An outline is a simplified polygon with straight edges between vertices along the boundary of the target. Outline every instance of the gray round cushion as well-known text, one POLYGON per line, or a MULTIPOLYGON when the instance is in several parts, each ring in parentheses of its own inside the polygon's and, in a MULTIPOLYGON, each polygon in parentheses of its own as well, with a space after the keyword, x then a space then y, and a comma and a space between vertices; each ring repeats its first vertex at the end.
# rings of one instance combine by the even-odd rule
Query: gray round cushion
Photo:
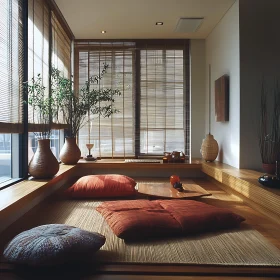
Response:
POLYGON ((99 233, 95 233, 83 230, 79 228, 62 224, 48 224, 46 225, 39 226, 23 232, 14 237, 7 245, 3 254, 8 261, 19 264, 35 265, 54 265, 78 259, 84 256, 86 256, 97 251, 105 242, 105 237, 99 233))

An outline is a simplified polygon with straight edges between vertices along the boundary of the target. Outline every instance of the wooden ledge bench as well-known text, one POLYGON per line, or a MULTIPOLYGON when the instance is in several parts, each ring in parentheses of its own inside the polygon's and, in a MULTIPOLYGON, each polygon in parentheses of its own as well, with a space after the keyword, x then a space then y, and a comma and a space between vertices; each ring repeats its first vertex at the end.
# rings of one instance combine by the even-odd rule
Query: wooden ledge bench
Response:
POLYGON ((265 187, 258 182, 258 178, 263 175, 263 173, 251 170, 243 169, 238 169, 223 163, 215 162, 202 162, 202 172, 206 174, 209 180, 215 180, 221 188, 228 192, 233 193, 237 195, 245 202, 253 208, 258 211, 273 219, 275 222, 280 223, 280 185, 278 189, 265 187))

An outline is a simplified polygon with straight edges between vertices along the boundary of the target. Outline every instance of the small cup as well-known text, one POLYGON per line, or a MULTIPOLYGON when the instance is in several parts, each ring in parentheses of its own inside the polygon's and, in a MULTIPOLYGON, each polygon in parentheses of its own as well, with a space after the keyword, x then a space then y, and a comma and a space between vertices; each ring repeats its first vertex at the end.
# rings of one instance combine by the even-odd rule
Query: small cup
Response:
POLYGON ((168 163, 168 158, 167 157, 163 157, 163 163, 168 163))

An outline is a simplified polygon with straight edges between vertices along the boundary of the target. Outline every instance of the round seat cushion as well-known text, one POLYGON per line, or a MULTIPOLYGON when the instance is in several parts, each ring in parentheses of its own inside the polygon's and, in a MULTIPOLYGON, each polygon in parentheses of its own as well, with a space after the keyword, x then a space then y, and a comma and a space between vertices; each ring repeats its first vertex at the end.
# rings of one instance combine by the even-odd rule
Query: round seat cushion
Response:
POLYGON ((83 230, 79 228, 62 224, 49 224, 45 225, 42 225, 23 232, 14 237, 7 245, 4 251, 3 256, 9 261, 18 264, 24 264, 36 266, 39 265, 55 265, 78 259, 80 259, 93 253, 100 249, 105 242, 105 237, 99 233, 95 233, 83 230))

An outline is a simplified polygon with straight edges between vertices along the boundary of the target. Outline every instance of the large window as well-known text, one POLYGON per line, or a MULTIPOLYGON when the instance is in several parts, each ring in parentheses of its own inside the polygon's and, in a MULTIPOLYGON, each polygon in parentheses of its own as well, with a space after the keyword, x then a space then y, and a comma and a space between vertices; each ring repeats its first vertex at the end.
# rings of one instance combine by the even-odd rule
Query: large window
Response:
POLYGON ((18 164, 19 162, 17 150, 15 148, 18 144, 18 137, 12 137, 12 133, 17 134, 22 133, 23 129, 23 104, 22 93, 23 71, 23 36, 22 13, 22 2, 15 0, 0 0, 0 83, 1 95, 0 112, 1 110, 0 119, 0 182, 2 182, 19 176, 18 169, 13 169, 12 164, 18 164))
POLYGON ((70 78, 71 72, 71 45, 72 41, 71 40, 65 31, 58 18, 54 12, 52 11, 51 15, 52 37, 52 65, 56 68, 61 71, 64 77, 70 78))
POLYGON ((11 179, 12 175, 11 162, 12 162, 11 153, 11 134, 0 134, 0 184, 10 179, 11 179))
POLYGON ((188 102, 189 98, 188 81, 189 77, 188 64, 188 40, 163 40, 159 41, 147 40, 138 40, 131 42, 103 42, 99 41, 95 42, 75 41, 75 83, 81 88, 90 76, 98 74, 102 69, 103 62, 109 64, 109 69, 98 87, 106 87, 117 88, 122 92, 122 96, 116 98, 115 106, 121 111, 108 119, 103 119, 96 115, 79 133, 79 145, 84 155, 87 151, 85 144, 90 142, 94 143, 94 155, 104 157, 116 157, 151 156, 162 155, 164 151, 182 151, 187 154, 189 153, 189 111, 188 102))
POLYGON ((135 56, 130 43, 98 43, 89 45, 90 50, 84 51, 77 48, 75 54, 78 57, 79 63, 77 67, 78 71, 75 75, 75 80, 81 88, 91 76, 99 75, 103 68, 103 64, 109 64, 109 69, 102 79, 99 84, 94 86, 100 88, 112 88, 121 90, 122 95, 115 98, 115 106, 120 112, 111 116, 110 118, 104 118, 97 115, 89 115, 89 122, 79 131, 79 146, 83 155, 87 154, 86 143, 93 143, 94 147, 92 151, 94 156, 109 157, 119 157, 134 156, 134 117, 135 113, 134 106, 134 62, 135 56))
MULTIPOLYGON (((45 88, 45 93, 46 97, 50 95, 50 72, 52 67, 54 67, 61 71, 62 75, 69 78, 71 73, 71 39, 67 34, 54 11, 52 10, 47 1, 41 0, 28 0, 28 81, 39 74, 42 79, 42 83, 45 88)), ((36 151, 38 139, 34 136, 44 128, 39 122, 40 118, 36 117, 38 113, 29 106, 29 113, 28 120, 29 124, 28 145, 28 159, 31 160, 33 153, 36 151)), ((56 157, 59 159, 59 152, 63 142, 63 136, 59 130, 62 127, 58 123, 61 119, 59 117, 55 124, 50 120, 50 126, 53 130, 51 132, 51 149, 56 157)))
MULTIPOLYGON (((38 122, 34 111, 26 105, 27 99, 23 84, 26 81, 40 74, 42 78, 42 82, 46 88, 46 96, 50 94, 49 87, 50 82, 49 79, 52 64, 63 72, 68 78, 71 72, 71 42, 73 35, 58 12, 54 1, 38 0, 0 0, 0 88, 1 92, 0 115, 0 189, 12 183, 11 179, 27 176, 28 157, 30 158, 35 151, 37 143, 37 139, 34 136, 33 132, 39 132, 42 127, 38 122)), ((51 148, 54 154, 58 157, 59 151, 63 137, 62 130, 53 130, 51 136, 51 148)), ((53 129, 60 129, 60 125, 54 124, 53 129)))
POLYGON ((141 95, 140 102, 140 154, 162 154, 166 151, 185 151, 185 139, 184 128, 185 124, 184 117, 184 80, 183 71, 184 65, 183 50, 171 50, 167 49, 151 50, 147 49, 140 52, 141 60, 140 69, 140 91, 141 95))
MULTIPOLYGON (((49 20, 50 16, 50 11, 48 5, 42 0, 28 0, 28 78, 29 82, 34 76, 35 78, 39 74, 42 79, 42 84, 45 87, 44 96, 48 97, 49 93, 49 74, 50 42, 50 34, 49 30, 50 24, 49 20)), ((28 121, 29 125, 28 127, 29 131, 28 138, 28 160, 30 161, 37 147, 37 140, 35 134, 33 132, 37 133, 44 129, 45 125, 41 126, 40 123, 41 118, 37 116, 40 114, 29 105, 28 112, 28 121)))

